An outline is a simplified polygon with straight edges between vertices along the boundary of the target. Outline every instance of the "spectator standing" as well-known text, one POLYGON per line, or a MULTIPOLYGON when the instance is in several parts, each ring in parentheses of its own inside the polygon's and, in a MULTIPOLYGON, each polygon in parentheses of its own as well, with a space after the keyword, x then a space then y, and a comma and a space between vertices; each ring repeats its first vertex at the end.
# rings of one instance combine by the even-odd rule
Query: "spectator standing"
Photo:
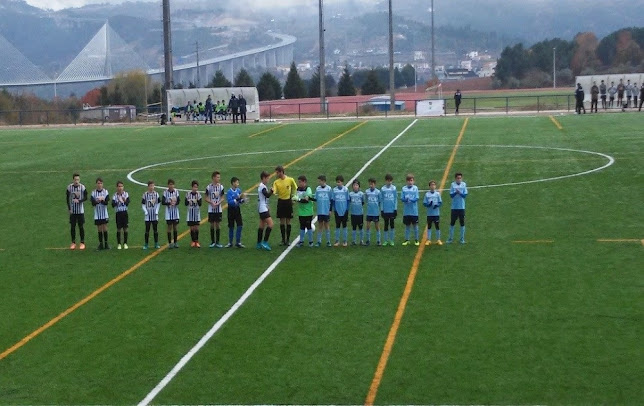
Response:
POLYGON ((246 122, 247 104, 246 100, 243 95, 244 94, 240 94, 238 100, 239 106, 239 110, 241 121, 241 123, 245 124, 246 122))
POLYGON ((633 97, 633 108, 637 108, 638 96, 639 90, 637 86, 637 83, 633 83, 632 89, 633 97))
POLYGON ((233 122, 234 123, 238 123, 239 117, 238 119, 239 109, 239 102, 235 95, 233 94, 230 99, 229 102, 228 107, 231 111, 233 122))
POLYGON ((623 103, 625 87, 621 78, 620 81, 618 85, 617 86, 617 103, 619 108, 623 108, 623 103))
POLYGON ((461 103, 462 95, 459 88, 457 90, 454 95, 455 105, 455 114, 459 114, 459 107, 461 103))
POLYGON ((593 86, 591 88, 591 114, 593 111, 593 106, 594 108, 595 113, 597 113, 598 98, 599 92, 599 88, 596 83, 597 82, 593 82, 593 86))
POLYGON ((630 80, 627 80, 627 83, 625 88, 626 94, 626 105, 625 107, 629 108, 631 104, 631 100, 633 95, 633 90, 634 92, 633 86, 630 82, 630 80))
POLYGON ((602 107, 605 111, 606 110, 606 106, 607 90, 606 83, 605 85, 604 80, 601 80, 601 82, 599 86, 600 97, 602 102, 602 107))
POLYGON ((206 124, 209 120, 212 125, 213 123, 213 103, 210 94, 207 98, 205 105, 205 119, 204 123, 206 124))
POLYGON ((609 98, 609 108, 613 108, 614 106, 615 94, 617 93, 617 89, 613 82, 611 82, 611 85, 609 89, 608 88, 609 98))
POLYGON ((583 103, 585 95, 582 87, 580 83, 577 83, 577 88, 575 92, 576 105, 576 109, 575 110, 577 114, 581 114, 581 110, 583 109, 583 113, 586 114, 586 111, 583 103))
POLYGON ((640 96, 639 107, 638 111, 641 111, 642 109, 642 105, 644 102, 644 84, 642 84, 640 90, 640 96))

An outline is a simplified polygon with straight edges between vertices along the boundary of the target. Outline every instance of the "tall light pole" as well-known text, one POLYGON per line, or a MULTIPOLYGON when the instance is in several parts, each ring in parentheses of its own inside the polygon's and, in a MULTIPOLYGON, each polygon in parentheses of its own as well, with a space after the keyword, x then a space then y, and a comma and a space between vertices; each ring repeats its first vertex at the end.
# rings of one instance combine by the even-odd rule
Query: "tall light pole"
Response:
POLYGON ((435 76, 435 46, 434 23, 434 0, 431 0, 431 72, 431 78, 433 79, 435 76))
POLYGON ((200 88, 200 75, 199 56, 199 46, 198 41, 195 42, 196 52, 196 60, 197 78, 197 82, 196 84, 197 88, 200 88))
POLYGON ((166 94, 162 96, 163 103, 166 109, 166 112, 169 111, 167 91, 173 89, 173 74, 172 51, 171 31, 170 8, 169 0, 163 0, 163 26, 164 48, 164 83, 166 94))
POLYGON ((556 47, 553 47, 553 88, 556 88, 556 47))
POLYGON ((323 6, 323 0, 319 0, 319 50, 320 54, 319 57, 320 63, 319 67, 320 87, 320 105, 321 113, 324 113, 326 110, 326 102, 325 67, 325 44, 324 35, 323 6))
POLYGON ((395 90, 394 67, 394 52, 393 45, 394 47, 393 36, 393 21, 392 4, 392 0, 389 0, 389 63, 390 67, 389 68, 390 102, 390 110, 393 111, 395 110, 395 90))

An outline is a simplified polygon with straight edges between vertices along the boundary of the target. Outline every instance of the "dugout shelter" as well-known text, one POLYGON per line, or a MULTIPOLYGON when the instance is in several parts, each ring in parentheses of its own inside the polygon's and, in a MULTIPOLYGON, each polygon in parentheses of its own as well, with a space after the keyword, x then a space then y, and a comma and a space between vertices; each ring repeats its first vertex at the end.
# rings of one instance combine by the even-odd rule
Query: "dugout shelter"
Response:
POLYGON ((215 103, 225 99, 227 104, 233 94, 236 96, 243 95, 247 103, 247 120, 259 121, 260 117, 259 97, 256 87, 228 87, 226 88, 208 88, 178 89, 168 90, 167 93, 168 104, 166 113, 168 117, 172 117, 171 111, 181 110, 190 102, 205 103, 209 94, 215 103))

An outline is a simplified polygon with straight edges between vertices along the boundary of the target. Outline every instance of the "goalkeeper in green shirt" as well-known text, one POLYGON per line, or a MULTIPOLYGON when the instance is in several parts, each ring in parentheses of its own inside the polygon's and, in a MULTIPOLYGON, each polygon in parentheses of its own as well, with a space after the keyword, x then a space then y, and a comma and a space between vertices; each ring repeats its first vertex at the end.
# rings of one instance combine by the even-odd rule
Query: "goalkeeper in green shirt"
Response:
POLYGON ((300 227, 300 238, 297 246, 302 247, 304 243, 305 233, 308 235, 309 247, 313 247, 313 228, 312 224, 313 214, 313 204, 314 196, 311 189, 307 184, 307 177, 301 174, 298 178, 298 187, 296 193, 292 199, 298 203, 298 212, 300 227))

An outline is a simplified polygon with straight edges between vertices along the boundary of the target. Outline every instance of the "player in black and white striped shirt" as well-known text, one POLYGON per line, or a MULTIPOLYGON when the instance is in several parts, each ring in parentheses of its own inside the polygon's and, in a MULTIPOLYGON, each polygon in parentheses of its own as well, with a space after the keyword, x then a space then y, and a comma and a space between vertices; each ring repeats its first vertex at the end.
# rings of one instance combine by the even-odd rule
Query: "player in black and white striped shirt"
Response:
POLYGON ((191 240, 191 247, 200 248, 199 240, 199 227, 201 219, 200 210, 202 203, 202 197, 198 190, 199 185, 198 181, 194 180, 191 183, 191 191, 186 194, 185 201, 185 205, 188 206, 187 217, 187 223, 190 228, 191 240))
POLYGON ((222 184, 220 184, 220 172, 216 171, 212 173, 212 183, 208 185, 205 191, 205 200, 208 204, 208 220, 210 224, 210 232, 211 240, 210 249, 215 247, 220 248, 224 247, 220 243, 220 224, 222 220, 222 199, 224 195, 224 188, 222 184))
POLYGON ((116 212, 117 240, 117 249, 128 249, 127 240, 128 242, 128 226, 129 220, 128 211, 128 207, 130 200, 128 192, 124 191, 124 185, 122 181, 118 181, 116 184, 117 190, 112 199, 112 207, 114 207, 116 212), (123 245, 121 245, 121 231, 123 234, 123 245))
POLYGON ((84 224, 85 220, 84 215, 84 207, 83 202, 87 200, 88 196, 87 191, 84 185, 80 183, 80 175, 77 173, 73 173, 73 182, 67 186, 66 193, 66 199, 69 215, 69 220, 71 228, 71 242, 70 249, 72 250, 76 249, 76 225, 78 224, 80 239, 80 244, 79 249, 84 250, 85 249, 84 236, 85 238, 84 224))
POLYGON ((148 183, 148 187, 147 191, 143 193, 142 200, 142 207, 145 217, 145 243, 142 250, 147 250, 148 248, 150 228, 152 227, 154 234, 155 248, 160 248, 158 240, 158 216, 160 205, 160 200, 159 195, 155 190, 155 183, 151 179, 148 183))
POLYGON ((103 188, 103 181, 100 177, 96 179, 96 189, 92 191, 91 198, 91 202, 94 207, 94 221, 98 231, 99 245, 96 250, 110 249, 108 242, 108 236, 107 225, 109 221, 108 206, 109 198, 109 194, 107 190, 103 188))
POLYGON ((267 188, 266 184, 271 175, 264 170, 260 175, 260 184, 258 188, 258 211, 260 220, 259 223, 256 248, 270 251, 271 248, 268 242, 273 226, 273 221, 270 215, 269 208, 269 198, 273 195, 273 190, 267 188))
POLYGON ((168 189, 164 191, 162 199, 162 204, 166 206, 165 211, 165 218, 168 229, 167 227, 168 249, 178 248, 178 244, 177 242, 178 236, 179 210, 180 196, 179 191, 175 189, 175 183, 173 179, 168 179, 168 189))

